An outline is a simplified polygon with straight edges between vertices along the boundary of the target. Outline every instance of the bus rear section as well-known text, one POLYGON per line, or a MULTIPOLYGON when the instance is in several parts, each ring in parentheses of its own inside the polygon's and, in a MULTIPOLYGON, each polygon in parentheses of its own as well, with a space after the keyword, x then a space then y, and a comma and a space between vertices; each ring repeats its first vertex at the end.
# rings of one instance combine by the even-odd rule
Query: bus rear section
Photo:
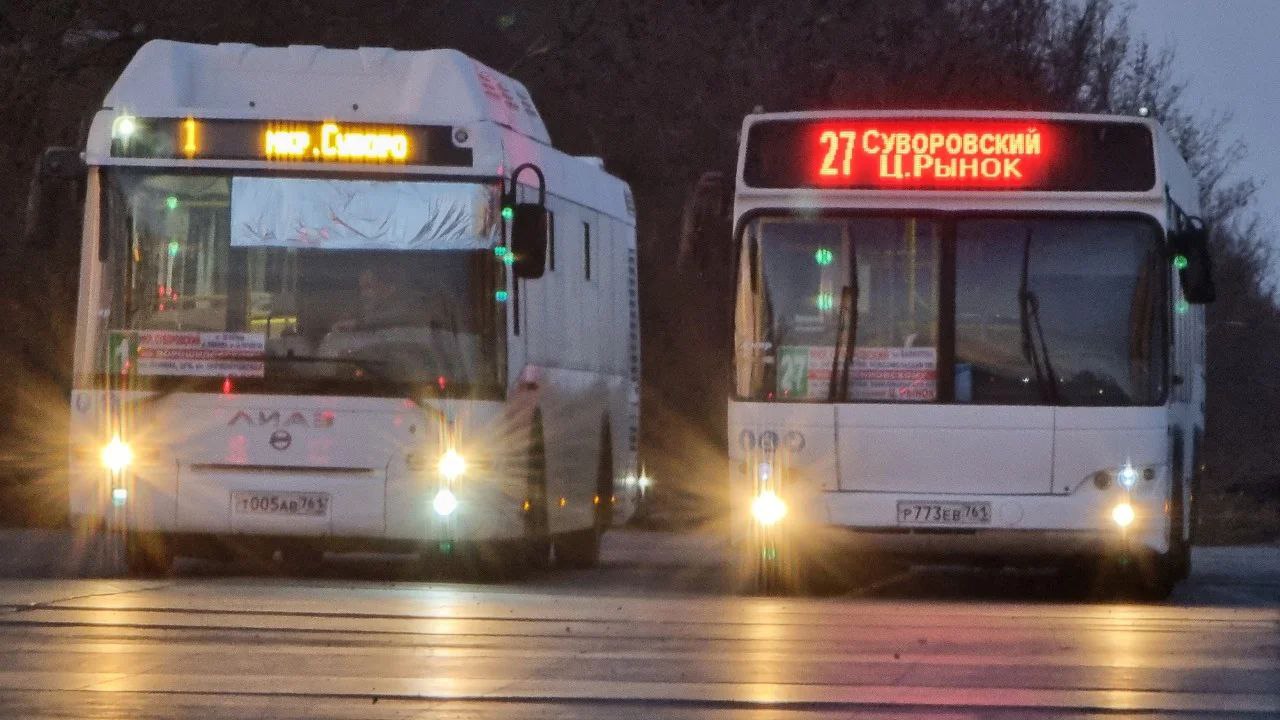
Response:
POLYGON ((481 548, 502 562, 542 565, 553 547, 563 562, 594 563, 600 532, 632 510, 638 497, 634 245, 634 210, 627 187, 599 164, 555 151, 524 87, 458 52, 210 46, 154 41, 138 52, 96 116, 85 153, 88 179, 72 406, 71 513, 76 520, 124 539, 131 568, 157 571, 173 553, 226 555, 227 548, 282 549, 315 559, 323 549, 385 549, 452 553, 481 548), (557 283, 528 259, 544 256, 553 239, 544 212, 594 231, 592 333, 552 349, 541 348, 567 320, 547 313, 539 294, 557 283), (281 73, 302 93, 270 93, 281 73))
POLYGON ((1206 257, 1189 173, 1156 123, 1138 118, 1021 114, 792 114, 750 116, 745 123, 735 210, 739 265, 736 302, 735 393, 729 411, 734 536, 756 584, 767 586, 803 566, 856 564, 860 552, 947 561, 1054 563, 1075 568, 1115 560, 1159 594, 1186 572, 1192 478, 1203 420, 1203 275, 1189 275, 1206 257))

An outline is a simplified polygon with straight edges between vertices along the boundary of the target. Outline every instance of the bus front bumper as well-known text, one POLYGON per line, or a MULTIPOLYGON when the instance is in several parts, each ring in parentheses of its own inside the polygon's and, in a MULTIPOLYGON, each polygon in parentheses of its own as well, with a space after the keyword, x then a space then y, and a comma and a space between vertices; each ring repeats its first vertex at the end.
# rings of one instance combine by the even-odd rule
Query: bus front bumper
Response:
MULTIPOLYGON (((818 544, 945 562, 988 559, 1045 559, 1087 555, 1112 555, 1130 552, 1168 552, 1169 523, 1162 492, 1142 494, 1104 493, 1061 495, 949 495, 945 496, 871 492, 820 492, 805 498, 790 497, 788 512, 776 525, 775 530, 809 538, 818 544), (961 508, 974 505, 984 510, 979 516, 950 522, 907 519, 900 517, 918 504, 961 508), (1127 505, 1133 514, 1116 511, 1119 505, 1127 505)), ((740 537, 751 537, 752 515, 749 503, 743 503, 734 511, 740 537)))

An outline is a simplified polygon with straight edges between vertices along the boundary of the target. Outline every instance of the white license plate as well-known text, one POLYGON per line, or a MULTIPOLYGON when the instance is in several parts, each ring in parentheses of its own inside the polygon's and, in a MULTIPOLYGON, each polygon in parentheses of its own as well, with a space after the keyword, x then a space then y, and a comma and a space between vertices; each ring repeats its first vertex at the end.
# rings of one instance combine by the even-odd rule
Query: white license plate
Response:
POLYGON ((238 514, 294 515, 299 516, 324 517, 329 514, 330 496, 326 493, 297 492, 241 491, 231 492, 231 499, 233 511, 238 514))
POLYGON ((964 526, 984 526, 991 524, 991 508, 989 502, 924 501, 897 501, 897 521, 899 525, 964 526))

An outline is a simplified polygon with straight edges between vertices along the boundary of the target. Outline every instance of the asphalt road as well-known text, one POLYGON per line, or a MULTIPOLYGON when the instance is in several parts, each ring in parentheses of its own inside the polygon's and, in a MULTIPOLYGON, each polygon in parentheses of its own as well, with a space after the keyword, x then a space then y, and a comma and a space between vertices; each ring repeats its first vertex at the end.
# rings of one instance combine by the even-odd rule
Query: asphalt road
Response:
MULTIPOLYGON (((718 543, 708 537, 620 531, 609 536, 603 567, 586 571, 551 571, 515 584, 404 581, 404 563, 386 558, 337 558, 306 578, 279 571, 183 564, 175 576, 152 580, 0 579, 0 716, 29 718, 302 718, 612 718, 805 718, 1280 717, 1280 548, 1196 549, 1194 575, 1165 604, 1070 602, 1051 574, 918 569, 874 578, 835 598, 742 598, 727 593, 718 543)), ((57 553, 51 539, 24 540, 0 535, 10 575, 48 574, 49 565, 14 565, 14 555, 57 553)))

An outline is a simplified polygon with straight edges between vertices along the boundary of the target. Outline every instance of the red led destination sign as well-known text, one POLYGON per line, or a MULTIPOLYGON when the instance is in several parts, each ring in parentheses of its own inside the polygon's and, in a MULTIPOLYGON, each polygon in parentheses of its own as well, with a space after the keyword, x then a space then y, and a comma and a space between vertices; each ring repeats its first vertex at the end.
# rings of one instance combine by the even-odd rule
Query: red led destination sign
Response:
POLYGON ((750 127, 743 180, 752 187, 867 189, 978 190, 1146 191, 1155 184, 1151 133, 1143 124, 1115 122, 1056 122, 1016 120, 926 120, 884 119, 765 121, 750 127))

